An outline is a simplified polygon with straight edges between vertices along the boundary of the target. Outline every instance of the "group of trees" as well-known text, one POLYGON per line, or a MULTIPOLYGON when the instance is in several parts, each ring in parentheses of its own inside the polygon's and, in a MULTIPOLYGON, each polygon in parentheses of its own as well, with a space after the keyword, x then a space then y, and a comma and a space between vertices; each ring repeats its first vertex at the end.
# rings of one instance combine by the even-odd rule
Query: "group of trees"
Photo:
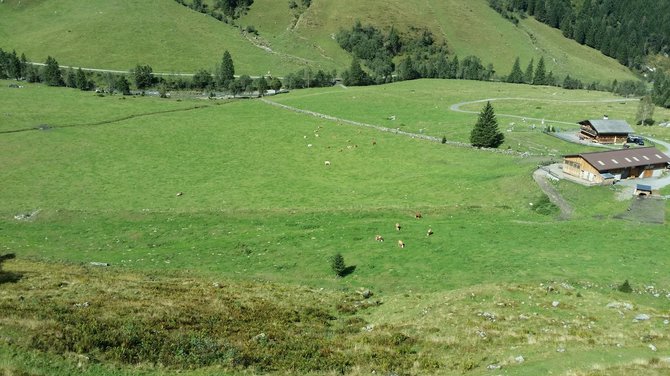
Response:
POLYGON ((541 57, 536 68, 534 68, 534 61, 532 58, 526 69, 525 73, 521 71, 519 58, 517 57, 515 61, 511 72, 507 77, 506 82, 511 83, 523 83, 535 85, 555 85, 556 82, 552 72, 546 72, 544 57, 541 57))
POLYGON ((93 84, 86 73, 80 68, 76 70, 69 68, 64 76, 56 59, 50 56, 48 56, 43 66, 39 68, 36 65, 28 63, 27 59, 23 53, 19 58, 15 51, 10 52, 5 52, 0 48, 0 79, 12 78, 17 80, 22 79, 32 83, 42 82, 50 86, 64 86, 86 90, 90 90, 93 84))
POLYGON ((495 72, 491 64, 485 67, 479 58, 474 56, 469 56, 460 61, 458 57, 449 58, 446 43, 437 43, 429 30, 411 29, 407 32, 401 34, 392 27, 385 33, 373 26, 364 26, 358 21, 351 30, 340 30, 335 37, 341 47, 353 55, 352 63, 349 69, 341 74, 345 85, 364 85, 384 83, 396 80, 408 80, 422 78, 449 78, 458 79, 489 80, 495 72), (368 68, 369 73, 361 69, 363 65, 368 68), (394 61, 398 61, 397 67, 394 61))
POLYGON ((537 20, 562 31, 563 35, 578 42, 599 50, 608 56, 615 58, 622 64, 632 68, 641 68, 646 56, 652 54, 670 52, 670 2, 654 0, 585 0, 578 2, 567 0, 489 0, 490 6, 511 20, 510 13, 523 17, 527 15, 534 16, 537 20))
POLYGON ((249 10, 249 7, 253 4, 253 0, 214 0, 212 6, 209 5, 202 0, 192 0, 189 2, 186 0, 174 0, 179 4, 183 5, 203 14, 207 14, 221 21, 228 23, 238 18, 249 10))

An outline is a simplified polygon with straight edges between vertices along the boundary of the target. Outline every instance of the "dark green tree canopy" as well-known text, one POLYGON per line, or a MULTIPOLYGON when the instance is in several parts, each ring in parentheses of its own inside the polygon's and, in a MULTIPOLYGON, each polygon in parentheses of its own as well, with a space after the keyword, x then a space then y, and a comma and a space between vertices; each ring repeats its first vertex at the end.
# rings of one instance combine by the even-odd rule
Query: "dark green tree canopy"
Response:
POLYGON ((225 50, 221 62, 217 70, 217 85, 222 88, 227 88, 234 79, 235 70, 233 60, 231 55, 228 50, 225 50))
POLYGON ((154 79, 152 67, 148 65, 136 65, 134 72, 134 76, 136 87, 141 90, 151 87, 154 83, 154 79))
POLYGON ((535 85, 546 85, 547 83, 546 70, 545 66, 544 57, 541 57, 536 68, 532 84, 535 85))
POLYGON ((517 57, 515 60, 511 73, 508 76, 506 81, 509 83, 523 83, 524 81, 524 76, 522 71, 521 71, 519 58, 517 57))
POLYGON ((476 124, 471 132, 470 139, 472 146, 477 147, 498 148, 504 141, 504 135, 499 130, 493 107, 490 102, 487 102, 480 114, 476 124))
POLYGON ((59 65, 55 58, 48 56, 42 69, 41 76, 43 82, 50 86, 64 86, 64 80, 63 80, 59 65))

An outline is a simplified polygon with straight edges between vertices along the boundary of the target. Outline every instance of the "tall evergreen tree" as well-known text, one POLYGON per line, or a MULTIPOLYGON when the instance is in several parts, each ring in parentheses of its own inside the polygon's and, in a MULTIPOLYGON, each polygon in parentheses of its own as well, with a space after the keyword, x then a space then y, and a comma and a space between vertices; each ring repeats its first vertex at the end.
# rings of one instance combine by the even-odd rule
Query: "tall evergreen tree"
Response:
POLYGON ((217 85, 222 88, 227 88, 234 79, 235 70, 233 60, 231 55, 228 50, 225 50, 219 67, 217 70, 217 85))
POLYGON ((496 148, 504 142, 504 134, 498 130, 498 126, 493 107, 488 101, 482 110, 476 123, 472 131, 471 130, 470 141, 473 147, 479 147, 496 148))
POLYGON ((544 57, 542 56, 539 61, 535 71, 532 84, 535 85, 547 85, 546 72, 544 60, 544 57))
POLYGON ((511 73, 508 76, 506 81, 509 83, 523 83, 524 81, 524 75, 520 68, 520 60, 518 56, 515 60, 511 73))
POLYGON ((343 74, 344 84, 348 86, 365 86, 370 84, 370 80, 369 76, 362 68, 360 62, 358 58, 354 56, 349 70, 348 70, 343 74))
POLYGON ((42 67, 41 78, 42 82, 43 82, 50 86, 63 86, 64 82, 62 76, 59 65, 55 58, 48 56, 44 66, 42 67))
POLYGON ((534 59, 531 59, 527 67, 526 68, 524 75, 524 82, 530 84, 531 84, 533 80, 534 68, 534 59))

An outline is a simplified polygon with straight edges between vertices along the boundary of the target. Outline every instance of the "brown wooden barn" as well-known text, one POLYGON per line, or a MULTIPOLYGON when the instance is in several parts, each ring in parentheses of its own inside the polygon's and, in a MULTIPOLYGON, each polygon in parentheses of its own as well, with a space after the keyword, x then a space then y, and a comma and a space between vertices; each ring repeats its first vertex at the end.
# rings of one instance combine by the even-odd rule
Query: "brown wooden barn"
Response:
POLYGON ((619 120, 602 119, 598 120, 584 120, 580 122, 580 133, 579 135, 580 139, 605 144, 622 144, 626 143, 628 136, 634 132, 630 125, 624 120, 619 120))
POLYGON ((670 162, 670 157, 653 147, 646 147, 642 148, 620 149, 600 152, 593 152, 569 155, 564 156, 563 172, 594 183, 612 183, 618 180, 630 178, 643 178, 660 176, 670 162))

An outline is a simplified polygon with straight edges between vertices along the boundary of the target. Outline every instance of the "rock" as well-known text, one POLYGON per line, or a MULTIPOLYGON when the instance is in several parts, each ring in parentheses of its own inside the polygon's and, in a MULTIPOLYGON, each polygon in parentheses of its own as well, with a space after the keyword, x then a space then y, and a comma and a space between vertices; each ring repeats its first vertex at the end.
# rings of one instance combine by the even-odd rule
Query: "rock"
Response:
POLYGON ((374 295, 373 294, 369 289, 366 289, 361 292, 362 297, 366 299, 367 299, 374 295))
POLYGON ((483 312, 479 314, 479 315, 491 321, 495 321, 496 319, 496 315, 492 313, 488 312, 483 312))
POLYGON ((666 319, 663 321, 663 324, 667 325, 670 324, 670 320, 666 319))
POLYGON ((110 263, 102 262, 90 262, 90 265, 95 266, 101 266, 106 267, 110 266, 110 263))
POLYGON ((564 353, 566 350, 566 349, 562 347, 558 347, 556 351, 560 353, 564 353))
POLYGON ((657 352, 657 349, 655 345, 651 344, 648 345, 648 346, 650 350, 655 352, 656 350, 657 352))
POLYGON ((215 282, 211 285, 216 288, 220 288, 221 286, 219 282, 215 282))
POLYGON ((622 302, 611 302, 606 305, 607 308, 611 308, 616 309, 622 308, 626 310, 631 310, 635 307, 630 303, 622 302))
POLYGON ((518 320, 526 320, 530 319, 530 317, 523 314, 520 314, 518 318, 520 319, 518 320))
POLYGON ((491 364, 487 366, 487 369, 491 370, 495 370, 503 368, 502 367, 502 366, 498 364, 491 364))
POLYGON ((87 301, 83 303, 77 303, 76 302, 75 307, 83 308, 91 306, 89 305, 91 304, 87 301))
POLYGON ((257 342, 260 341, 265 340, 267 337, 267 335, 263 332, 253 337, 252 340, 257 342))
POLYGON ((525 360, 526 359, 522 356, 518 356, 514 358, 517 363, 523 363, 525 360))
POLYGON ((650 319, 650 316, 647 314, 639 314, 635 316, 634 321, 638 322, 641 321, 645 321, 650 319))
POLYGON ((363 329, 363 331, 370 332, 373 330, 374 330, 374 324, 370 324, 366 325, 363 329))
POLYGON ((553 301, 552 303, 552 307, 554 307, 554 308, 559 306, 560 302, 558 301, 553 301))

